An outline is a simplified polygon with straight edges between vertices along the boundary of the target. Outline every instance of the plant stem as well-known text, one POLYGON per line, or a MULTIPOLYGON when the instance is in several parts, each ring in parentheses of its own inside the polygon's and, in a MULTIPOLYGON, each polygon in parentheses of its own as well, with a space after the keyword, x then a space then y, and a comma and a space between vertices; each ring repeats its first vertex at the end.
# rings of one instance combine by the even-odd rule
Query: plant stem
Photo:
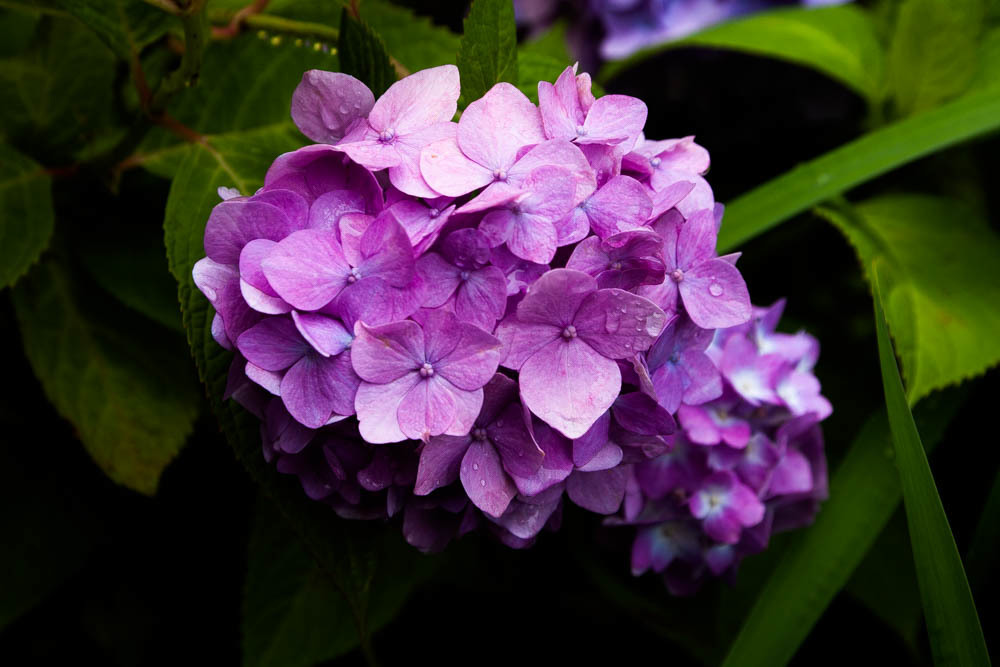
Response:
MULTIPOLYGON (((244 16, 240 24, 249 29, 265 30, 306 37, 310 37, 335 42, 340 38, 338 29, 319 23, 300 21, 290 19, 270 14, 256 13, 244 16)), ((216 26, 229 26, 236 13, 230 10, 210 10, 208 14, 210 22, 216 26)), ((225 39, 235 36, 224 29, 214 31, 214 36, 225 39)))
POLYGON ((193 84, 197 79, 209 31, 204 10, 205 0, 192 0, 180 16, 184 28, 185 46, 180 66, 163 80, 154 95, 148 110, 151 115, 159 115, 165 108, 170 98, 177 92, 193 84))

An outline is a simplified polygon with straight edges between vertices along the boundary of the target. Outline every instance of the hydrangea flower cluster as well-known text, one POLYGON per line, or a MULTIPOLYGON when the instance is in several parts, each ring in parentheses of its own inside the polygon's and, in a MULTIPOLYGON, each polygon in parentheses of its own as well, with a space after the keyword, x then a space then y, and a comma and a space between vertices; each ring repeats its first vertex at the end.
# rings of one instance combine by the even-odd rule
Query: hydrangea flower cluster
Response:
POLYGON ((307 496, 328 504, 342 517, 372 519, 402 515, 405 539, 422 550, 437 550, 455 537, 481 526, 512 547, 527 547, 545 527, 557 528, 565 499, 587 510, 650 528, 667 517, 657 508, 669 497, 728 545, 752 517, 715 521, 717 487, 732 490, 732 504, 744 508, 747 493, 765 504, 799 490, 798 482, 737 485, 747 453, 769 445, 783 461, 799 446, 771 428, 800 414, 814 422, 829 412, 810 371, 816 348, 800 351, 803 338, 756 331, 749 296, 733 256, 717 257, 715 247, 722 211, 703 175, 709 167, 709 154, 690 137, 653 142, 642 135, 647 112, 644 102, 621 94, 594 98, 588 76, 568 67, 554 83, 539 82, 537 106, 514 86, 500 82, 454 120, 459 96, 459 70, 446 65, 415 73, 393 84, 378 100, 363 83, 346 74, 309 70, 292 96, 292 119, 313 144, 276 158, 257 193, 245 194, 223 188, 204 230, 205 255, 194 267, 194 281, 215 308, 212 336, 235 354, 226 393, 260 417, 264 456, 282 473, 297 475, 307 496), (719 441, 713 476, 675 482, 672 460, 698 445, 706 451, 719 441), (747 443, 760 430, 759 447, 747 443))
POLYGON ((827 494, 827 473, 820 422, 832 413, 831 404, 821 395, 819 383, 812 371, 819 352, 818 342, 803 331, 793 335, 774 332, 785 303, 780 301, 768 308, 755 308, 751 322, 711 333, 684 323, 671 335, 661 336, 638 369, 643 386, 651 386, 663 402, 678 406, 679 428, 671 451, 633 466, 622 513, 606 521, 614 525, 630 524, 638 526, 632 552, 632 571, 637 575, 650 570, 662 574, 669 589, 676 594, 690 594, 710 575, 717 576, 733 571, 741 558, 765 549, 771 534, 809 524, 827 494), (706 388, 715 396, 702 402, 706 388))

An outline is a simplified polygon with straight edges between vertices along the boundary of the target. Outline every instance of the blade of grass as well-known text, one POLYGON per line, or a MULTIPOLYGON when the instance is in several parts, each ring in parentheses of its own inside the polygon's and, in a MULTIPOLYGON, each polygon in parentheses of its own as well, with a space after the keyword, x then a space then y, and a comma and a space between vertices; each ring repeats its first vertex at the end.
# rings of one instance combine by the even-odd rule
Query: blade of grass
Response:
POLYGON ((969 584, 915 424, 907 402, 890 340, 882 304, 877 263, 872 268, 875 317, 879 352, 889 422, 904 500, 914 558, 931 648, 936 665, 989 665, 990 661, 969 584))
POLYGON ((939 107, 880 128, 811 161, 802 164, 728 203, 718 242, 719 253, 724 253, 816 204, 914 160, 961 142, 1000 128, 1000 88, 964 96, 939 107))

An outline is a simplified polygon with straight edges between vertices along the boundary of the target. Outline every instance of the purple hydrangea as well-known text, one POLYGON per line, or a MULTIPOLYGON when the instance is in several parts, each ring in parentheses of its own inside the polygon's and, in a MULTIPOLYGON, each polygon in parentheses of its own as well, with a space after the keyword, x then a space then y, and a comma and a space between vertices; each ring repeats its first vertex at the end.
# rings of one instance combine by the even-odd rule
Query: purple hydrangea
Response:
POLYGON ((554 83, 540 82, 538 106, 512 85, 497 84, 453 122, 460 88, 455 66, 441 66, 405 77, 377 100, 362 83, 345 74, 307 71, 292 100, 292 118, 313 144, 276 158, 257 193, 222 190, 205 228, 205 257, 194 266, 194 281, 215 309, 211 335, 235 354, 225 393, 260 417, 264 456, 282 473, 298 476, 305 494, 350 519, 401 517, 404 536, 419 549, 433 551, 471 530, 483 530, 514 549, 531 545, 542 530, 559 527, 565 501, 615 522, 641 525, 635 553, 636 568, 676 573, 679 562, 721 573, 772 530, 806 521, 826 489, 817 423, 831 411, 811 370, 819 352, 809 335, 774 333, 781 306, 754 312, 734 256, 718 257, 714 247, 722 214, 704 177, 709 154, 690 137, 654 142, 643 135, 647 107, 638 99, 616 94, 594 99, 589 77, 568 67, 554 83))

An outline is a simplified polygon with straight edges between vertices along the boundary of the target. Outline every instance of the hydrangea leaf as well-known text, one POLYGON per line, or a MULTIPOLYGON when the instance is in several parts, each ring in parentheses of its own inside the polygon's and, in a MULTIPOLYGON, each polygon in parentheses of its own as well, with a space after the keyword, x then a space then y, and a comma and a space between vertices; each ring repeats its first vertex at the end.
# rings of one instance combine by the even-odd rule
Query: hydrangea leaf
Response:
MULTIPOLYGON (((307 552, 272 503, 262 499, 258 504, 248 547, 248 561, 243 609, 243 667, 307 667, 334 659, 356 648, 359 642, 350 605, 307 552)), ((401 563, 388 561, 373 582, 376 599, 370 620, 370 630, 374 632, 387 623, 403 603, 410 590, 419 583, 426 572, 429 561, 423 558, 415 572, 411 568, 404 577, 394 570, 401 563)))
POLYGON ((129 60, 134 50, 139 53, 144 47, 165 35, 175 19, 169 14, 142 0, 55 0, 54 4, 77 18, 92 30, 122 59, 129 60))
POLYGON ((878 345, 886 404, 910 536, 929 640, 935 665, 990 665, 990 659, 964 568, 915 423, 907 402, 889 336, 884 310, 880 276, 883 260, 872 263, 874 305, 878 345))
MULTIPOLYGON (((897 474, 892 457, 889 427, 884 412, 868 419, 830 480, 830 497, 824 504, 813 525, 789 537, 787 547, 759 592, 726 656, 723 666, 764 667, 787 664, 836 595, 845 585, 891 517, 902 497, 897 474)), ((951 392, 926 399, 918 411, 929 447, 935 445, 961 402, 961 392, 951 392)))
POLYGON ((852 5, 819 8, 792 8, 759 13, 711 27, 687 38, 670 42, 643 50, 624 60, 610 63, 600 73, 599 80, 605 82, 626 69, 668 49, 696 46, 735 50, 780 59, 815 69, 844 84, 871 102, 877 101, 882 94, 884 71, 884 57, 874 22, 866 10, 852 5))
POLYGON ((390 85, 396 81, 396 72, 386 51, 385 44, 382 39, 363 19, 352 17, 345 7, 341 16, 338 50, 342 72, 352 75, 367 85, 378 99, 390 85))
POLYGON ((502 81, 518 84, 518 56, 516 48, 516 29, 513 6, 511 0, 475 0, 464 23, 464 31, 457 57, 457 62, 461 75, 462 96, 460 102, 462 108, 472 101, 480 98, 495 84, 502 81))
POLYGON ((200 409, 200 396, 180 341, 146 321, 85 290, 79 278, 52 258, 37 266, 12 292, 25 352, 48 397, 60 414, 72 423, 89 454, 112 480, 142 493, 154 495, 162 471, 184 445, 200 409))
POLYGON ((923 195, 892 195, 869 200, 852 207, 824 207, 821 212, 847 236, 866 268, 875 260, 883 261, 886 284, 886 310, 907 383, 911 405, 934 390, 963 381, 1000 362, 1000 342, 994 333, 1000 329, 1000 267, 995 260, 1000 254, 1000 240, 967 204, 955 200, 923 195))
POLYGON ((63 164, 71 161, 76 152, 108 132, 110 121, 114 118, 113 97, 116 66, 114 55, 94 34, 76 21, 68 18, 43 17, 26 50, 16 56, 0 60, 0 121, 9 142, 23 151, 29 151, 33 157, 49 164, 63 164))
POLYGON ((912 114, 932 107, 963 92, 968 86, 977 70, 977 43, 982 27, 985 8, 984 0, 909 0, 899 6, 887 60, 888 86, 896 112, 901 115, 912 114))
POLYGON ((361 5, 361 16, 383 40, 389 55, 411 72, 446 64, 454 64, 460 41, 460 37, 447 28, 434 25, 429 18, 416 15, 408 9, 383 0, 365 0, 361 5))
POLYGON ((739 245, 814 205, 910 162, 935 152, 1000 128, 1000 86, 970 92, 940 106, 880 128, 808 162, 801 164, 782 175, 727 203, 725 219, 720 231, 718 245, 720 253, 730 252, 739 245))
POLYGON ((39 257, 48 245, 52 235, 54 223, 50 177, 41 166, 5 145, 0 143, 0 288, 13 285, 39 257))
MULTIPOLYGON (((265 172, 276 155, 297 148, 301 141, 281 128, 268 131, 266 144, 256 143, 250 139, 261 136, 261 131, 251 135, 236 133, 211 145, 198 144, 188 151, 177 169, 168 200, 164 226, 170 270, 177 282, 185 331, 202 380, 206 386, 212 410, 237 457, 276 508, 344 598, 350 610, 351 618, 364 646, 370 635, 370 629, 383 604, 370 586, 376 572, 397 558, 410 559, 402 570, 410 571, 419 555, 397 536, 388 544, 378 529, 364 523, 340 520, 325 506, 307 498, 295 478, 280 474, 262 458, 259 421, 234 402, 222 400, 232 354, 219 347, 211 335, 212 308, 194 285, 191 272, 194 263, 204 255, 203 242, 205 224, 212 208, 219 200, 216 188, 237 186, 242 192, 252 192, 262 185, 265 172)), ((402 586, 397 576, 381 575, 389 586, 402 586)))

